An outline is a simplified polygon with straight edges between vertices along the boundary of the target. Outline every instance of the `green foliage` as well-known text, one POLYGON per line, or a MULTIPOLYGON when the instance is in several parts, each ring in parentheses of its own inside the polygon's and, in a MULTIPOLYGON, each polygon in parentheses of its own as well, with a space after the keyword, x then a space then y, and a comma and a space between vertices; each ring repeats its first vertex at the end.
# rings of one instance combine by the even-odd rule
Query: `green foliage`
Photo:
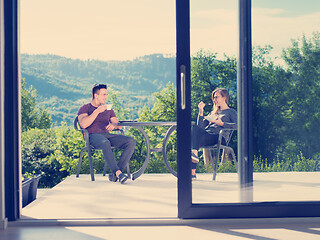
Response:
POLYGON ((209 51, 200 50, 191 59, 191 83, 192 87, 191 92, 192 119, 196 119, 198 112, 198 102, 203 101, 207 106, 205 109, 205 115, 212 111, 213 106, 212 103, 212 91, 219 87, 223 87, 229 89, 230 99, 230 106, 236 110, 236 90, 237 84, 236 80, 237 74, 237 70, 236 59, 225 56, 225 60, 216 60, 216 54, 209 51))
POLYGON ((54 129, 31 129, 22 133, 21 137, 22 147, 21 145, 22 157, 22 174, 42 174, 42 176, 39 183, 39 187, 52 187, 59 183, 62 179, 68 175, 68 171, 62 171, 60 163, 55 159, 51 157, 56 150, 57 144, 56 138, 56 134, 54 129))
MULTIPOLYGON (((152 108, 144 107, 142 110, 138 121, 148 122, 149 121, 176 121, 176 92, 174 84, 167 84, 169 85, 159 93, 154 93, 155 103, 152 108)), ((146 146, 142 134, 136 128, 132 128, 128 130, 128 134, 134 137, 137 142, 136 149, 134 153, 130 162, 131 169, 137 170, 141 167, 145 159, 146 155, 146 146)), ((169 127, 161 126, 163 127, 144 127, 144 130, 147 134, 149 138, 150 142, 151 148, 162 148, 162 142, 169 127)), ((168 171, 164 163, 163 158, 161 153, 151 153, 150 160, 147 168, 145 172, 148 173, 159 173, 168 172, 168 171)), ((176 169, 176 135, 174 132, 170 137, 168 142, 167 149, 167 156, 172 168, 176 169)))
MULTIPOLYGON (((136 118, 132 119, 131 109, 130 108, 125 106, 124 104, 119 101, 119 95, 121 94, 114 92, 112 92, 108 97, 108 101, 110 101, 113 105, 113 107, 112 107, 116 115, 119 120, 133 120, 136 118)), ((135 111, 138 111, 138 108, 135 108, 135 111)), ((137 116, 136 114, 133 116, 137 116)))
POLYGON ((226 161, 224 164, 220 164, 217 170, 217 171, 222 173, 226 173, 230 172, 235 173, 237 172, 235 165, 230 161, 226 161))
POLYGON ((273 47, 267 46, 264 48, 259 47, 255 49, 254 53, 253 81, 254 95, 254 122, 259 123, 254 125, 255 151, 255 155, 260 155, 271 163, 278 158, 285 160, 291 158, 300 152, 308 159, 320 152, 320 147, 318 143, 320 131, 320 115, 318 110, 320 106, 320 33, 315 32, 309 40, 304 36, 300 39, 296 40, 292 40, 292 45, 284 50, 282 57, 287 65, 286 69, 281 66, 277 66, 267 57, 273 47))
POLYGON ((278 147, 284 144, 287 140, 284 136, 285 132, 288 127, 288 119, 287 112, 289 108, 288 102, 288 92, 290 92, 291 87, 290 85, 291 73, 285 71, 282 67, 274 65, 272 61, 268 60, 268 55, 272 49, 271 45, 264 48, 258 47, 253 50, 254 55, 253 62, 254 63, 253 70, 253 121, 258 124, 253 124, 254 130, 254 151, 255 155, 261 155, 265 158, 272 160, 275 156, 278 147))
POLYGON ((22 79, 21 86, 21 121, 22 131, 24 131, 28 130, 32 128, 46 129, 51 127, 51 117, 46 109, 42 108, 40 110, 36 101, 37 93, 35 89, 31 85, 28 89, 26 86, 25 79, 22 79))
POLYGON ((289 140, 295 142, 298 150, 302 152, 308 159, 315 154, 320 152, 319 140, 320 132, 320 112, 319 114, 320 105, 320 33, 316 32, 308 39, 304 36, 300 39, 296 40, 292 40, 292 46, 283 51, 283 58, 287 64, 289 70, 292 74, 291 83, 291 87, 289 90, 287 103, 288 107, 287 116, 288 114, 289 124, 286 134, 289 140))
POLYGON ((285 159, 281 159, 277 158, 276 160, 271 162, 266 159, 262 159, 262 157, 261 156, 257 157, 255 156, 254 160, 253 165, 254 172, 277 172, 298 171, 309 172, 316 171, 320 171, 320 163, 319 159, 308 159, 300 152, 301 153, 297 155, 290 158, 285 159))
POLYGON ((60 163, 62 171, 66 171, 70 174, 74 174, 76 171, 76 167, 79 157, 80 150, 85 146, 83 138, 81 133, 63 124, 60 128, 55 128, 56 140, 56 149, 49 160, 54 159, 60 163))

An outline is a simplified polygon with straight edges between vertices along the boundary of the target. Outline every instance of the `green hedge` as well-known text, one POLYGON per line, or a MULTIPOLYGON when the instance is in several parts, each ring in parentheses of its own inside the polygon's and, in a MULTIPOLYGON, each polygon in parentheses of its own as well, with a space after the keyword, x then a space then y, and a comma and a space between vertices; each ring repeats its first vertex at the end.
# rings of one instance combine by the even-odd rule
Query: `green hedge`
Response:
MULTIPOLYGON (((79 159, 80 151, 85 145, 81 133, 74 130, 73 128, 64 125, 58 128, 46 129, 31 129, 22 133, 22 164, 23 174, 29 175, 32 174, 42 174, 39 187, 53 187, 69 175, 76 173, 77 164, 79 159)), ((260 157, 255 157, 253 164, 254 172, 275 172, 298 171, 320 171, 320 164, 319 157, 316 156, 312 159, 306 159, 301 152, 300 155, 289 157, 282 159, 278 158, 274 161, 269 161, 260 157)), ((145 159, 146 149, 144 140, 140 132, 133 128, 125 133, 134 137, 137 141, 137 145, 134 153, 130 161, 130 171, 135 172, 141 167, 145 159)), ((163 161, 162 153, 151 153, 150 160, 145 173, 169 173, 163 161)), ((145 130, 150 138, 151 147, 161 147, 163 136, 166 132, 166 128, 159 129, 155 128, 147 129, 145 130)), ((171 167, 176 170, 176 132, 170 138, 168 143, 167 154, 171 167)), ((104 165, 102 151, 94 151, 93 156, 94 173, 102 173, 104 165)), ((218 172, 237 172, 234 164, 230 161, 226 161, 226 163, 219 166, 218 172)), ((81 174, 90 174, 87 152, 85 151, 81 168, 81 174)), ((212 172, 212 166, 206 166, 201 160, 197 167, 197 172, 212 172)), ((120 157, 121 151, 115 151, 116 159, 120 157)))

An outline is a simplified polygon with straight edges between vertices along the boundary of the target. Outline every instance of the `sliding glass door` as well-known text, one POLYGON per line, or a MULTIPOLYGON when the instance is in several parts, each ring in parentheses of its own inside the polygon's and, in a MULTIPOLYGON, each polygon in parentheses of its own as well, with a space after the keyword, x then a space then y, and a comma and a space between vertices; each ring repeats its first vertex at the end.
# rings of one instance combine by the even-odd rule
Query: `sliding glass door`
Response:
MULTIPOLYGON (((267 150, 262 148, 257 152, 257 142, 262 136, 265 119, 257 119, 257 107, 263 107, 259 101, 265 99, 269 101, 269 107, 272 107, 272 95, 266 95, 262 92, 256 93, 257 86, 263 89, 264 80, 261 76, 269 77, 269 84, 273 83, 274 87, 268 90, 274 90, 281 82, 281 78, 291 74, 289 68, 281 71, 280 67, 271 65, 259 56, 267 52, 268 48, 255 47, 252 54, 252 35, 258 38, 257 33, 252 31, 252 6, 250 0, 229 1, 225 2, 217 1, 198 1, 194 5, 192 0, 177 0, 177 131, 178 151, 177 155, 178 165, 178 217, 183 218, 241 218, 264 217, 302 217, 319 216, 320 205, 319 190, 315 188, 320 182, 313 176, 319 176, 315 159, 310 159, 309 163, 315 161, 315 169, 307 175, 309 181, 282 181, 288 174, 294 178, 298 176, 294 169, 291 173, 282 173, 277 177, 265 167, 277 166, 276 160, 267 162, 260 159, 257 153, 267 150), (209 164, 203 161, 208 153, 199 151, 200 162, 196 165, 196 177, 193 177, 191 158, 192 142, 193 135, 192 126, 197 124, 198 106, 199 101, 205 102, 205 115, 209 114, 213 107, 212 90, 223 87, 229 91, 230 98, 229 107, 237 110, 237 120, 238 126, 230 141, 229 146, 235 154, 235 158, 229 151, 222 152, 218 155, 210 153, 209 164), (303 192, 313 193, 313 197, 301 198, 284 198, 279 195, 271 197, 269 193, 274 194, 274 190, 281 188, 286 191, 282 186, 293 188, 298 187, 303 192), (272 78, 267 72, 271 73, 271 68, 279 75, 272 78), (211 163, 217 159, 217 175, 214 174, 215 166, 211 163), (258 170, 258 166, 266 170, 264 173, 258 170)), ((253 18, 253 24, 261 24, 261 19, 253 18)), ((286 56, 292 56, 294 49, 289 48, 286 56)), ((308 44, 316 43, 316 34, 308 44)), ((289 117, 291 109, 280 118, 289 117)), ((267 132, 264 139, 271 139, 267 132)), ((266 142, 264 146, 269 146, 273 142, 266 142)), ((288 147, 295 147, 288 143, 288 147)), ((277 93, 281 98, 281 92, 277 93)), ((296 166, 298 162, 291 165, 296 166)))

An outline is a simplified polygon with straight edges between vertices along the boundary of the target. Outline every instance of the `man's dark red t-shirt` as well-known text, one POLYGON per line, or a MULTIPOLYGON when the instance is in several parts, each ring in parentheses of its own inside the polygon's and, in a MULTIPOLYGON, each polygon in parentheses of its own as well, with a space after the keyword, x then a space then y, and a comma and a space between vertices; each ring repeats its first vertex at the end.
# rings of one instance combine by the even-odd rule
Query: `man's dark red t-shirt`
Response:
MULTIPOLYGON (((98 114, 97 118, 96 118, 90 126, 86 128, 88 130, 89 134, 96 133, 107 133, 106 126, 110 123, 110 119, 113 117, 117 117, 116 116, 112 108, 111 110, 106 110, 103 112, 98 114)), ((89 115, 90 115, 94 112, 93 111, 97 109, 97 107, 95 107, 90 103, 88 104, 86 104, 81 107, 78 112, 78 116, 84 113, 86 113, 89 115)))

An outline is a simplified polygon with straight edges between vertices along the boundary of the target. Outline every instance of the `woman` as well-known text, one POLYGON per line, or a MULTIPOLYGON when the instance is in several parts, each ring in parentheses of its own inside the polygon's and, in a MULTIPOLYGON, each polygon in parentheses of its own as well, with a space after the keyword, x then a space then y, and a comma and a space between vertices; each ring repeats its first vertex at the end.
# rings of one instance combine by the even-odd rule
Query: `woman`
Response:
MULTIPOLYGON (((219 134, 220 130, 224 128, 231 129, 237 129, 237 112, 233 109, 229 108, 228 104, 229 98, 229 94, 227 89, 223 88, 219 88, 212 91, 213 111, 206 117, 203 116, 203 110, 206 104, 201 101, 198 105, 199 111, 197 122, 197 125, 193 126, 192 131, 192 151, 191 155, 192 163, 192 178, 196 178, 196 166, 199 161, 198 152, 199 148, 214 145, 218 143, 219 134)), ((223 132, 222 144, 225 144, 228 139, 231 130, 227 130, 223 132)))

